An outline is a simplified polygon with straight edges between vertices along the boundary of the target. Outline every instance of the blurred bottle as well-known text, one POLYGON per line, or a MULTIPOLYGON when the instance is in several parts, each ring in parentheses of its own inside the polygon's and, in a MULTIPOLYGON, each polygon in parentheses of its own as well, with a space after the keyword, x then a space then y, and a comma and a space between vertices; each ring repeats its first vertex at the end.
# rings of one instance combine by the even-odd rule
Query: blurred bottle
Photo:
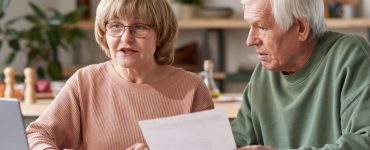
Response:
POLYGON ((215 83, 213 76, 213 64, 211 60, 205 60, 203 66, 204 71, 200 73, 212 97, 215 98, 219 97, 221 94, 219 90, 219 89, 215 83))

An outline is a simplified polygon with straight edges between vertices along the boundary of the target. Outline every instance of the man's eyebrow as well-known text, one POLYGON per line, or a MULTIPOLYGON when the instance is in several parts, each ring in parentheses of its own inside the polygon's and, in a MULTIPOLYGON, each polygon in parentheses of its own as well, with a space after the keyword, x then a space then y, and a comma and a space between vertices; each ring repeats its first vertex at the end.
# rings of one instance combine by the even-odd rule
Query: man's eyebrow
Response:
POLYGON ((244 18, 244 22, 245 21, 249 24, 253 24, 264 23, 264 25, 266 21, 263 21, 262 17, 258 17, 256 18, 252 18, 254 19, 248 18, 244 18))

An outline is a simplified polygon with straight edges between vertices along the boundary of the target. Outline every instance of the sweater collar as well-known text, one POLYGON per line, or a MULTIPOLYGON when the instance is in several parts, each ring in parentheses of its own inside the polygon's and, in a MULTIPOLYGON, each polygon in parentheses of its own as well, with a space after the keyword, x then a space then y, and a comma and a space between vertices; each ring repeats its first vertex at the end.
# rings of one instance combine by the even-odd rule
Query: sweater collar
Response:
POLYGON ((312 73, 316 70, 326 54, 327 54, 330 49, 331 45, 339 38, 344 34, 342 34, 329 31, 325 32, 322 38, 318 41, 316 46, 314 49, 312 54, 306 64, 300 69, 296 72, 292 74, 288 75, 283 75, 280 71, 279 73, 285 84, 292 85, 298 84, 302 82, 307 79, 310 75, 312 73))
POLYGON ((107 68, 110 73, 109 77, 111 78, 113 83, 123 87, 127 90, 142 91, 152 91, 161 90, 169 87, 175 83, 178 79, 182 77, 183 72, 186 72, 182 69, 176 68, 172 68, 176 70, 167 78, 160 81, 155 82, 150 84, 139 84, 130 82, 122 78, 114 68, 113 65, 112 61, 108 61, 107 64, 107 68))

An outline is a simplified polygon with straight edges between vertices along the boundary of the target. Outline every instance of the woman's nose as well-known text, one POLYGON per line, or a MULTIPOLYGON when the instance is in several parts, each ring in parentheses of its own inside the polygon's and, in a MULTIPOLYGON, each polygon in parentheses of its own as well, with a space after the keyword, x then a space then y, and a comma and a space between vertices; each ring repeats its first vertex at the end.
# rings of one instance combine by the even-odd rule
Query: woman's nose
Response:
POLYGON ((120 38, 121 38, 121 42, 122 41, 130 42, 133 41, 134 37, 135 38, 131 33, 131 32, 128 27, 125 27, 125 28, 120 38))

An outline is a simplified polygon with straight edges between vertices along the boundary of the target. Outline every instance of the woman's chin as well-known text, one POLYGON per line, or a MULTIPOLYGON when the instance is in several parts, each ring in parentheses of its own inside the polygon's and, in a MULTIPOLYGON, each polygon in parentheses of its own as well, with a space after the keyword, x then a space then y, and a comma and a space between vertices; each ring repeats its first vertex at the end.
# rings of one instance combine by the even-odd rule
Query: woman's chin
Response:
POLYGON ((114 62, 115 64, 121 67, 128 68, 130 68, 134 66, 136 64, 132 61, 119 59, 115 59, 114 62))

